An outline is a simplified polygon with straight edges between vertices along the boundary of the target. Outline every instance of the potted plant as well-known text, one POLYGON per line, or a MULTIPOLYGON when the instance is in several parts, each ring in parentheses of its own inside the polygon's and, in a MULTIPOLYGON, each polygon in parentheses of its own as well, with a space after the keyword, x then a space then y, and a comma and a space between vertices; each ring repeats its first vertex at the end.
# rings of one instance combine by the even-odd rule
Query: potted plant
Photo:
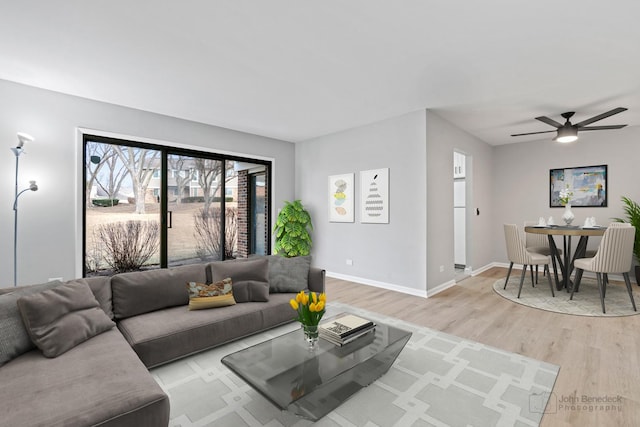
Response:
POLYGON ((274 253, 289 257, 302 256, 309 255, 312 244, 312 240, 310 232, 313 229, 310 215, 305 209, 299 199, 292 202, 284 201, 285 204, 278 215, 273 230, 275 234, 275 242, 274 253))
POLYGON ((636 202, 624 196, 622 198, 624 211, 626 215, 626 219, 618 218, 612 218, 618 222, 628 222, 635 228, 634 253, 634 257, 636 261, 635 274, 637 284, 640 285, 640 205, 636 202))

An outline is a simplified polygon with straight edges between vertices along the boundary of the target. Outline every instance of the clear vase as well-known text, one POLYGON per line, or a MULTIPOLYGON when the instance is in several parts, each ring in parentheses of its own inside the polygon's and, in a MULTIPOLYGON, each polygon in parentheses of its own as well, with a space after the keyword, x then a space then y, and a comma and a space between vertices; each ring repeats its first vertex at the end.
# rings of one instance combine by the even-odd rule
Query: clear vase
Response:
POLYGON ((562 216, 562 218, 567 226, 571 224, 575 217, 571 210, 571 205, 572 204, 568 203, 565 206, 565 210, 562 216))
POLYGON ((310 351, 316 348, 318 340, 318 325, 304 325, 303 323, 302 327, 304 334, 305 340, 307 341, 310 351))

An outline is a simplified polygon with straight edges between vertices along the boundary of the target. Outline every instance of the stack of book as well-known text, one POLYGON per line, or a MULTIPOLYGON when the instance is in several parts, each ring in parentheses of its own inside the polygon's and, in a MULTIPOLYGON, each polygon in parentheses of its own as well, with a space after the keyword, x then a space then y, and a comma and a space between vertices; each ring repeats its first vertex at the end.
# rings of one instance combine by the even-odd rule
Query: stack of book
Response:
POLYGON ((338 317, 325 323, 320 324, 318 330, 320 337, 337 345, 342 346, 353 341, 362 336, 374 330, 375 325, 372 321, 350 314, 346 314, 338 317))

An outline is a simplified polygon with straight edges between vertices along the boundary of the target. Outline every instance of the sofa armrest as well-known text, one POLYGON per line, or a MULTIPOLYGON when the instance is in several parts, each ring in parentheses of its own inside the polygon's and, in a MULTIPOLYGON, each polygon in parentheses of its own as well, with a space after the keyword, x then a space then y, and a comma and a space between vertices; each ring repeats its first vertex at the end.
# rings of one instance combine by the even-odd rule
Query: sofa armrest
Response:
POLYGON ((315 267, 310 267, 308 278, 308 287, 310 291, 320 293, 325 292, 325 270, 315 267))

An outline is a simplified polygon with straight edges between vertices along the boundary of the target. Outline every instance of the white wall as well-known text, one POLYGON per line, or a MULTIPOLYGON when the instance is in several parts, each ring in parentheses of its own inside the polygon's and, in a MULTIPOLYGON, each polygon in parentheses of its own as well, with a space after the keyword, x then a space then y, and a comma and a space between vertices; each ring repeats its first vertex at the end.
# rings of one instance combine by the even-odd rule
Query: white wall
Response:
POLYGON ((300 199, 312 215, 314 244, 312 252, 314 263, 326 269, 329 274, 353 278, 358 281, 424 296, 426 288, 426 182, 425 111, 419 111, 398 117, 296 144, 296 198, 300 199), (359 205, 360 190, 359 171, 389 167, 390 201, 390 224, 360 224, 359 205), (330 223, 328 219, 328 175, 355 173, 356 205, 354 223, 330 223), (346 259, 353 259, 353 266, 346 265, 346 259))
POLYGON ((81 249, 76 243, 76 218, 79 208, 76 193, 81 183, 76 182, 78 168, 77 151, 80 146, 76 138, 79 127, 183 144, 207 150, 218 150, 274 159, 274 205, 279 206, 294 196, 294 146, 290 143, 113 105, 60 94, 0 80, 0 140, 5 148, 0 158, 0 286, 11 286, 13 282, 13 202, 15 171, 15 158, 9 149, 17 144, 16 132, 21 131, 33 135, 37 141, 28 145, 20 160, 20 187, 25 189, 30 179, 36 179, 40 188, 36 193, 25 193, 20 198, 19 207, 18 258, 19 262, 18 281, 25 284, 41 282, 53 277, 74 278, 78 267, 76 260, 81 249))
POLYGON ((474 269, 482 268, 493 261, 491 251, 487 251, 487 244, 495 238, 491 235, 493 220, 493 148, 432 112, 428 110, 426 123, 427 137, 427 251, 428 255, 427 272, 427 282, 429 291, 445 285, 454 279, 454 225, 453 202, 453 154, 456 150, 466 154, 467 168, 466 182, 467 200, 466 206, 470 216, 467 224, 467 265, 474 269), (444 271, 440 273, 440 266, 444 266, 444 271), (480 215, 476 215, 476 209, 480 210, 480 215))
MULTIPOLYGON (((640 127, 629 127, 618 130, 582 132, 578 141, 570 144, 559 144, 551 141, 551 137, 533 142, 505 145, 494 147, 494 163, 496 167, 494 175, 494 216, 492 235, 496 236, 493 248, 493 259, 498 262, 507 262, 502 225, 507 222, 522 225, 525 220, 536 220, 541 216, 548 217, 553 216, 556 223, 561 223, 562 208, 549 208, 549 169, 608 164, 608 207, 598 208, 571 208, 575 216, 574 224, 582 224, 587 216, 595 216, 598 224, 608 224, 612 218, 624 216, 621 201, 623 195, 640 202, 640 188, 638 177, 640 150, 640 127)), ((589 248, 595 248, 601 238, 590 238, 589 248)), ((560 245, 561 240, 556 238, 560 245)))

